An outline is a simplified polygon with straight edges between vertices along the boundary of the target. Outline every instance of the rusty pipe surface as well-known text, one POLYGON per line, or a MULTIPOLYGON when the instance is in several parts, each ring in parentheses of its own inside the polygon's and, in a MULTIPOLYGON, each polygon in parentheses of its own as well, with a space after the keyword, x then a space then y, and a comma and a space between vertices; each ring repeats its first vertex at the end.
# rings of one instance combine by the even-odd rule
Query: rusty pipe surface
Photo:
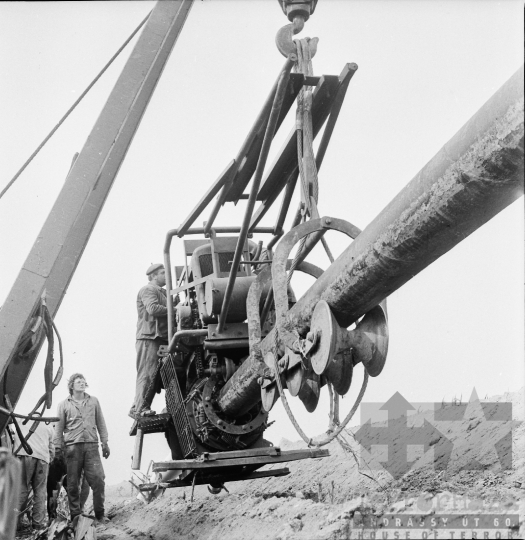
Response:
MULTIPOLYGON (((345 328, 493 217, 523 194, 523 151, 524 137, 523 114, 523 67, 507 81, 379 214, 314 284, 287 314, 286 328, 298 330, 303 336, 308 331, 312 312, 319 299, 327 301, 339 324, 345 328)), ((250 357, 223 387, 218 403, 222 411, 234 417, 237 410, 246 409, 247 400, 255 396, 254 386, 266 367, 262 362, 250 357)), ((262 356, 273 347, 274 338, 273 331, 261 343, 262 356)))

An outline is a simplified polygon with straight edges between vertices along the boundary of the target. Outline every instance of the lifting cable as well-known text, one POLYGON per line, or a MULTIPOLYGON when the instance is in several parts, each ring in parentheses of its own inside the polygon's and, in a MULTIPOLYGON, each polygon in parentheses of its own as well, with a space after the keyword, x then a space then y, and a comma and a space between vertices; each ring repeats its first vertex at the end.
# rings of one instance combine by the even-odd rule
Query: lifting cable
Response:
POLYGON ((0 193, 0 200, 17 179, 43 147, 73 111, 89 91, 105 72, 122 51, 147 21, 151 13, 151 11, 126 40, 93 80, 60 120, 40 144, 14 176, 0 193))
MULTIPOLYGON (((36 354, 47 337, 48 347, 44 372, 45 392, 28 415, 15 414, 7 395, 3 396, 9 409, 0 408, 0 412, 12 418, 20 440, 20 446, 13 452, 17 455, 22 447, 31 456, 32 450, 27 442, 36 430, 39 422, 51 423, 59 420, 54 417, 43 417, 44 410, 52 407, 52 392, 60 383, 63 373, 63 350, 61 337, 48 309, 44 298, 42 298, 33 322, 17 349, 15 356, 20 360, 28 360, 36 354), (53 377, 54 347, 54 333, 57 337, 59 346, 60 365, 54 378, 53 377), (34 420, 25 439, 15 418, 23 419, 23 425, 32 420, 34 420)), ((4 381, 4 386, 7 379, 7 372, 4 381)))
MULTIPOLYGON (((312 102, 312 86, 303 86, 299 94, 296 117, 297 153, 299 172, 301 183, 301 200, 298 211, 301 215, 299 222, 305 220, 319 218, 317 206, 319 195, 318 173, 313 151, 312 102)), ((326 437, 315 441, 307 436, 296 421, 285 396, 278 365, 278 354, 279 348, 278 325, 274 329, 274 352, 273 356, 276 382, 282 402, 290 420, 301 437, 309 446, 322 447, 337 438, 341 445, 340 435, 354 415, 361 402, 367 386, 369 376, 366 370, 360 392, 351 410, 342 422, 339 421, 339 396, 330 383, 327 383, 330 396, 330 422, 326 437)), ((294 40, 297 52, 297 61, 293 70, 307 76, 313 76, 313 70, 309 37, 299 40, 294 40)), ((308 236, 304 236, 301 240, 291 265, 287 280, 288 286, 300 259, 308 236)), ((330 262, 334 263, 334 258, 323 235, 321 240, 330 262)))

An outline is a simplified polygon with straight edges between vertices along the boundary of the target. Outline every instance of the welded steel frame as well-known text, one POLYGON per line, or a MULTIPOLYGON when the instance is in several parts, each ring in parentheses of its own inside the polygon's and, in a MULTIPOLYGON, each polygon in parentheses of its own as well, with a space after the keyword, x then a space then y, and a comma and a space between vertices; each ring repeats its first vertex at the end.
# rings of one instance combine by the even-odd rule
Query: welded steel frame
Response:
MULTIPOLYGON (((240 246, 254 234, 272 234, 273 238, 268 245, 268 250, 282 237, 284 221, 295 189, 298 176, 298 167, 296 149, 296 129, 292 129, 278 155, 266 175, 262 177, 269 147, 274 136, 296 98, 302 86, 315 86, 312 103, 314 139, 328 118, 327 126, 320 144, 317 163, 321 165, 351 79, 357 70, 357 65, 353 63, 346 64, 339 76, 306 77, 302 74, 290 73, 293 58, 286 61, 263 106, 235 159, 231 161, 178 228, 167 232, 164 247, 164 262, 166 270, 166 287, 171 294, 194 287, 198 282, 190 282, 186 274, 186 284, 174 288, 170 252, 172 240, 175 236, 181 238, 187 235, 202 234, 207 237, 223 233, 239 233, 238 248, 235 252, 228 284, 219 319, 219 326, 221 331, 225 323, 241 254, 240 246), (242 227, 214 227, 214 221, 225 202, 237 202, 241 199, 248 199, 242 227), (276 224, 272 227, 262 227, 257 225, 283 190, 285 189, 276 224), (203 227, 191 227, 215 197, 217 198, 209 216, 203 227), (254 174, 254 181, 249 194, 242 193, 254 174), (275 107, 279 84, 281 88, 280 105, 275 107), (254 202, 261 201, 260 207, 255 211, 254 202), (282 82, 284 72, 288 73, 286 82, 282 82), (272 127, 268 128, 273 113, 272 127)), ((174 309, 168 302, 169 341, 173 338, 174 309)))

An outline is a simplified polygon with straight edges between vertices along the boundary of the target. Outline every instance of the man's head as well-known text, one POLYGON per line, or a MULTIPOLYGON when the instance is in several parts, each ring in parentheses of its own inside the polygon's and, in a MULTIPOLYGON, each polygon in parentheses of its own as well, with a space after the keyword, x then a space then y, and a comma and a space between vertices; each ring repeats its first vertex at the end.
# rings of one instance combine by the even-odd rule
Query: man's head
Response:
POLYGON ((79 373, 75 373, 69 378, 68 383, 68 387, 70 395, 73 395, 74 391, 80 392, 84 392, 88 385, 83 375, 79 373))
POLYGON ((154 283, 160 287, 162 287, 166 285, 165 269, 163 264, 158 263, 156 264, 152 264, 148 269, 146 273, 149 281, 154 283))

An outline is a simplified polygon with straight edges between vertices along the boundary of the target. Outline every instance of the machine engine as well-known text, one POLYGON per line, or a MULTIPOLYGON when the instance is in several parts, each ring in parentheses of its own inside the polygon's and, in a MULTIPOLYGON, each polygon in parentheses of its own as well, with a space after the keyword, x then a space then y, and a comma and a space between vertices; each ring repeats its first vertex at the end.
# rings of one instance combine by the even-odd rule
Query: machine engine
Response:
MULTIPOLYGON (((249 288, 263 267, 263 263, 249 264, 253 259, 263 260, 266 256, 254 242, 247 240, 243 254, 243 260, 239 267, 225 326, 221 334, 217 332, 218 320, 238 237, 217 237, 204 240, 183 240, 185 265, 174 268, 178 284, 177 291, 184 293, 185 298, 175 306, 175 322, 174 337, 164 352, 167 356, 160 371, 166 392, 167 407, 173 420, 182 457, 194 456, 204 451, 239 450, 256 446, 267 426, 268 414, 264 409, 260 400, 249 410, 237 418, 229 417, 216 406, 217 397, 221 389, 249 356, 249 345, 246 303, 249 288)), ((264 336, 273 328, 275 316, 272 309, 262 330, 264 336)), ((173 437, 167 437, 174 455, 180 454, 178 449, 173 447, 173 437)), ((267 289, 261 296, 260 305, 262 310, 268 293, 267 289)))

